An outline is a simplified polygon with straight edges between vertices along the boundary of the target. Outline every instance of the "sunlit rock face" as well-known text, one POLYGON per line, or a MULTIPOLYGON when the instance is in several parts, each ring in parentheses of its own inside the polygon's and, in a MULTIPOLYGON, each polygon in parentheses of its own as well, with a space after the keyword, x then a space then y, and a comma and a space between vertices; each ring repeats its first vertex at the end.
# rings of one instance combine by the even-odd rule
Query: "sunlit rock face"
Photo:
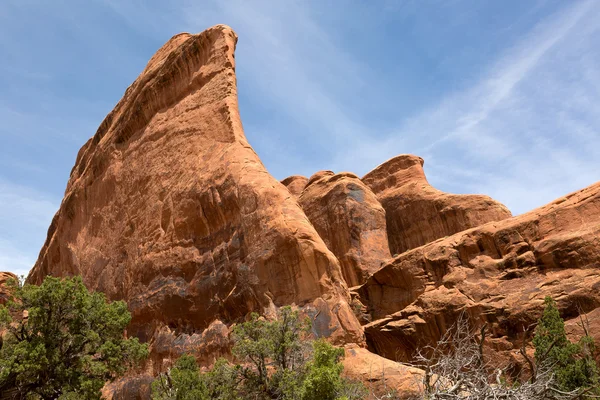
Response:
POLYGON ((308 218, 328 247, 340 261, 343 276, 349 287, 357 286, 363 283, 368 276, 378 270, 382 266, 382 261, 391 258, 387 238, 385 211, 373 193, 356 175, 349 173, 334 174, 330 171, 323 171, 316 174, 310 179, 300 195, 298 200, 308 218))
MULTIPOLYGON (((455 321, 459 314, 465 310, 476 327, 487 323, 490 334, 488 343, 493 357, 516 364, 525 361, 514 357, 512 350, 519 348, 525 330, 531 328, 542 314, 545 295, 554 298, 574 337, 577 336, 576 322, 580 313, 589 313, 593 328, 596 324, 594 317, 600 310, 600 182, 525 214, 464 231, 403 253, 388 262, 368 279, 358 290, 362 302, 371 314, 373 321, 364 326, 369 345, 373 351, 390 358, 405 361, 410 360, 416 349, 436 342, 455 321)), ((599 340, 600 330, 590 330, 599 340)))

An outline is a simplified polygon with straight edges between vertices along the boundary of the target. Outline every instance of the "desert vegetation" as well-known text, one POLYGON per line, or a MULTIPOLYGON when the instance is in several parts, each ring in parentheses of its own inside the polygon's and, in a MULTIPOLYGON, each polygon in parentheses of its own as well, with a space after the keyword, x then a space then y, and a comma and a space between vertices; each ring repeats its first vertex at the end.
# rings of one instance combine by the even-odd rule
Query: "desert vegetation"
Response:
MULTIPOLYGON (((148 355, 148 347, 134 338, 126 338, 125 330, 131 318, 124 301, 108 302, 102 293, 88 291, 80 278, 61 278, 47 277, 39 287, 14 280, 8 284, 9 300, 0 307, 0 327, 2 331, 0 351, 0 392, 6 399, 100 399, 102 387, 140 364, 148 355)), ((233 344, 230 357, 217 360, 210 368, 200 368, 193 354, 183 354, 165 372, 158 375, 152 383, 152 400, 240 400, 244 399, 321 400, 403 399, 402 393, 374 390, 344 376, 342 362, 345 352, 313 334, 310 319, 301 317, 299 311, 287 306, 279 309, 276 319, 268 320, 253 312, 245 321, 233 325, 231 336, 233 344)), ((413 365, 423 370, 422 380, 414 384, 422 389, 417 400, 482 400, 495 399, 518 400, 587 400, 600 398, 600 376, 595 358, 596 346, 590 334, 588 321, 582 317, 579 321, 584 334, 577 342, 570 341, 565 332, 565 325, 554 300, 546 296, 543 311, 530 339, 525 332, 519 353, 527 367, 519 376, 512 375, 484 355, 488 325, 475 329, 464 312, 436 344, 420 349, 415 356, 413 365), (529 341, 534 348, 525 347, 529 341)))
POLYGON ((484 344, 486 337, 486 325, 478 331, 473 331, 464 312, 436 345, 420 350, 416 357, 416 364, 425 370, 423 385, 424 390, 423 399, 430 400, 454 399, 475 400, 501 399, 514 400, 567 400, 600 398, 598 367, 594 359, 595 345, 588 331, 588 323, 582 318, 580 323, 586 334, 576 343, 572 343, 566 336, 564 323, 552 297, 546 297, 544 301, 545 309, 535 328, 535 333, 532 341, 535 351, 533 357, 527 351, 525 337, 519 352, 529 367, 528 373, 516 379, 505 375, 506 370, 493 367, 491 362, 484 357, 484 344))
POLYGON ((0 351, 0 394, 11 399, 100 399, 101 390, 105 383, 118 377, 144 359, 148 353, 147 345, 139 342, 137 338, 126 338, 124 331, 131 318, 125 303, 121 301, 108 303, 103 293, 88 291, 80 277, 60 279, 48 276, 40 286, 15 281, 9 283, 10 300, 0 307, 0 329, 2 336, 0 351))
POLYGON ((153 400, 175 399, 179 400, 206 399, 230 400, 237 399, 271 399, 304 400, 318 399, 329 400, 348 400, 365 398, 367 391, 362 384, 343 378, 342 373, 343 368, 340 361, 344 354, 343 349, 337 348, 322 339, 310 339, 310 319, 301 320, 298 312, 288 307, 281 307, 276 320, 268 321, 254 313, 249 320, 236 326, 233 330, 234 345, 232 351, 236 362, 232 363, 224 359, 219 359, 209 371, 201 373, 193 356, 183 355, 168 372, 159 376, 153 384, 153 400))

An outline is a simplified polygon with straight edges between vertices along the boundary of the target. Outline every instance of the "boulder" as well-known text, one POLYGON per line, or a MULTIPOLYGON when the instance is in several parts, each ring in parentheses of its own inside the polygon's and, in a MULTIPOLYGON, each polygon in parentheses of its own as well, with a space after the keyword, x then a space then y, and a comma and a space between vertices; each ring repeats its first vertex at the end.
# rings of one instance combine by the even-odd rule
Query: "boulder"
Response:
POLYGON ((349 173, 335 174, 329 170, 315 174, 299 196, 298 202, 322 239, 340 262, 344 278, 349 288, 363 283, 368 276, 380 268, 384 260, 391 258, 388 245, 386 227, 385 212, 373 193, 356 175, 349 173))
POLYGON ((366 349, 355 346, 348 346, 345 350, 345 356, 343 361, 344 371, 344 375, 352 379, 364 382, 369 391, 380 399, 390 394, 395 391, 398 399, 416 399, 423 391, 423 385, 424 371, 420 369, 395 362, 372 353, 366 349))

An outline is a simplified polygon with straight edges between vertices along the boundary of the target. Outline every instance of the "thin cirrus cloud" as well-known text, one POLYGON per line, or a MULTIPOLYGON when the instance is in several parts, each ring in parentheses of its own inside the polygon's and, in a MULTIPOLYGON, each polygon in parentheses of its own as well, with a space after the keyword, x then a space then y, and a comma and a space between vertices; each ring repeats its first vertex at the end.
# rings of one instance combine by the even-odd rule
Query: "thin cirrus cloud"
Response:
POLYGON ((463 172, 466 167, 475 174, 466 180, 470 190, 488 194, 505 203, 516 213, 524 212, 598 180, 600 176, 600 118, 600 94, 598 90, 599 78, 596 67, 600 61, 600 57, 594 48, 600 36, 598 21, 600 10, 596 2, 576 2, 538 24, 521 42, 501 56, 486 76, 474 85, 472 89, 448 97, 438 105, 411 120, 409 124, 394 133, 399 136, 417 129, 430 134, 431 142, 423 147, 423 152, 431 157, 434 172, 432 180, 460 191, 459 185, 447 185, 449 173, 465 179, 463 172))
POLYGON ((241 116, 248 139, 272 174, 280 180, 291 174, 309 175, 321 169, 346 170, 362 174, 394 155, 408 152, 422 156, 430 183, 444 191, 485 193, 505 203, 516 215, 590 184, 600 178, 600 52, 595 44, 599 42, 600 5, 595 1, 479 2, 395 1, 365 4, 358 1, 215 1, 102 0, 49 2, 8 0, 0 5, 0 52, 5 58, 0 64, 0 141, 0 268, 25 273, 36 258, 51 219, 59 204, 76 153, 145 65, 149 57, 171 36, 182 31, 197 32, 221 22, 232 26, 239 36, 236 58, 241 116))
MULTIPOLYGON (((213 13, 235 26, 243 41, 238 49, 239 77, 254 83, 251 94, 262 100, 277 103, 277 111, 287 114, 292 123, 282 134, 264 123, 245 123, 248 136, 278 179, 294 173, 309 175, 319 169, 348 170, 363 174, 378 164, 399 153, 415 153, 424 157, 430 181, 442 189, 460 193, 475 192, 488 194, 502 201, 517 215, 596 181, 599 176, 598 150, 600 146, 598 81, 595 67, 600 59, 594 47, 598 39, 598 20, 600 9, 593 1, 574 2, 563 6, 541 19, 488 61, 483 73, 473 76, 472 82, 458 91, 446 93, 412 116, 397 112, 398 119, 390 118, 373 130, 363 110, 350 107, 345 100, 349 90, 358 92, 379 78, 370 73, 369 66, 355 58, 348 49, 335 46, 328 27, 320 26, 314 16, 315 10, 305 3, 291 3, 294 7, 265 7, 234 1, 218 4, 208 13, 193 7, 186 9, 185 21, 194 27, 213 13), (315 152, 309 155, 296 153, 297 147, 289 145, 297 140, 315 152)), ((377 94, 381 103, 395 101, 397 96, 384 90, 377 94)))

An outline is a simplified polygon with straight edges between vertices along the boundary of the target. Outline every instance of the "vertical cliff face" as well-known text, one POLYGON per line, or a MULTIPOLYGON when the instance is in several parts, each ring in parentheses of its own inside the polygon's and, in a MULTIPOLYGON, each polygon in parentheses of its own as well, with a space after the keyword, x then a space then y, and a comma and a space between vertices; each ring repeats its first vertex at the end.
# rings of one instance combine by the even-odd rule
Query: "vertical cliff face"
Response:
POLYGON ((338 342, 351 341, 362 342, 362 331, 347 303, 349 298, 338 260, 326 246, 286 188, 269 175, 244 136, 238 112, 234 53, 237 37, 227 26, 216 26, 198 35, 181 34, 174 37, 158 51, 112 112, 105 118, 97 132, 80 151, 70 177, 63 202, 50 227, 47 240, 29 277, 29 282, 40 283, 47 274, 60 276, 80 274, 90 288, 105 292, 109 298, 127 300, 133 317, 129 332, 148 340, 166 328, 174 335, 201 332, 217 319, 228 324, 252 311, 267 312, 280 305, 295 304, 315 318, 314 326, 317 333, 338 342))
POLYGON ((362 179, 374 192, 386 211, 389 242, 392 254, 399 254, 437 239, 492 221, 498 221, 511 217, 510 211, 502 204, 485 195, 460 195, 445 193, 430 186, 426 179, 423 169, 423 159, 413 155, 400 155, 389 160, 367 174, 362 179))

